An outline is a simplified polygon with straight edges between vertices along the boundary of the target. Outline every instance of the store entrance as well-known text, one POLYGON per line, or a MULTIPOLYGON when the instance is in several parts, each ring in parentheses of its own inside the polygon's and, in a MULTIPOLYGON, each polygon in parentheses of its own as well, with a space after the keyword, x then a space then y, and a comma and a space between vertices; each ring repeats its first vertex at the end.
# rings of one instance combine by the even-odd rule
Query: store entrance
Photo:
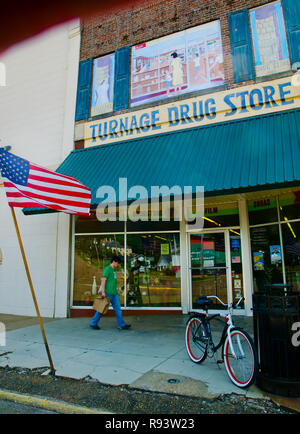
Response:
MULTIPOLYGON (((215 295, 221 299, 224 303, 238 299, 243 293, 242 262, 240 236, 239 231, 226 230, 225 231, 190 234, 190 270, 191 292, 191 309, 197 309, 196 300, 201 296, 215 295)), ((211 308, 220 310, 225 308, 219 302, 215 301, 211 308)))

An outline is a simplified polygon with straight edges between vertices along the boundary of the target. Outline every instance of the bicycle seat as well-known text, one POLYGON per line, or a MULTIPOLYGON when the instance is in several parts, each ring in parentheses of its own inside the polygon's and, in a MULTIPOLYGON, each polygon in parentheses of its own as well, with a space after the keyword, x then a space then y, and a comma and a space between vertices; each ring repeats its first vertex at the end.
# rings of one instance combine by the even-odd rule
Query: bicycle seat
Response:
POLYGON ((196 301, 196 305, 197 305, 201 308, 202 308, 206 305, 213 303, 214 302, 210 299, 204 296, 199 297, 196 301))

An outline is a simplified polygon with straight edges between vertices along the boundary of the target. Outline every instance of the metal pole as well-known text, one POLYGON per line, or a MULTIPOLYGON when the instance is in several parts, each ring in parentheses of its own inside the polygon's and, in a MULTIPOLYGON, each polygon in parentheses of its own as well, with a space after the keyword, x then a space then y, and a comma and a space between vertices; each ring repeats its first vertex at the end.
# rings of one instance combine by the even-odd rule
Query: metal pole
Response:
POLYGON ((32 296, 37 314, 42 334, 45 346, 49 361, 51 369, 51 374, 55 374, 55 371, 52 359, 47 341, 44 329, 39 310, 35 294, 31 277, 26 257, 18 225, 14 209, 15 208, 11 207, 11 211, 16 231, 18 239, 23 260, 28 280, 32 296))

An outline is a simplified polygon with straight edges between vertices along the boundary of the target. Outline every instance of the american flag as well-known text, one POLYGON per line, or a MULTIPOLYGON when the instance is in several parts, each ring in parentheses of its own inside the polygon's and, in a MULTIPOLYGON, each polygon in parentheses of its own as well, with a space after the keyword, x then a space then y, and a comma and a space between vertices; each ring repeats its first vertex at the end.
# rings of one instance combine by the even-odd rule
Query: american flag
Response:
POLYGON ((8 201, 10 207, 43 207, 52 209, 70 214, 83 215, 90 215, 90 210, 91 193, 88 188, 74 178, 56 173, 39 166, 8 152, 0 147, 0 169, 8 201))
POLYGON ((286 244, 286 251, 289 253, 294 254, 298 256, 300 256, 300 242, 297 241, 297 240, 289 238, 286 244))

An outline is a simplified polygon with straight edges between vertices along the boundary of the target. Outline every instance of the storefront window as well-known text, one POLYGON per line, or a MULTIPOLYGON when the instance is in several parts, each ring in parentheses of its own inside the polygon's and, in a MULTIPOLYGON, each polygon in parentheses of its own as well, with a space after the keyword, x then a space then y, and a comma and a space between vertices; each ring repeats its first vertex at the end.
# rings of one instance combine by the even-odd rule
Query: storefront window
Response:
POLYGON ((97 219, 95 211, 92 211, 91 216, 87 217, 81 216, 75 216, 75 234, 86 233, 84 234, 93 233, 124 233, 124 221, 113 221, 101 222, 97 219))
POLYGON ((148 307, 181 307, 180 255, 179 234, 162 233, 148 234, 143 234, 127 235, 127 307, 134 307, 139 306, 148 307))
POLYGON ((152 221, 144 221, 133 222, 130 221, 126 222, 126 229, 128 233, 133 232, 141 232, 162 231, 179 231, 180 227, 180 223, 175 221, 162 221, 158 222, 152 221))
POLYGON ((248 202, 249 224, 252 225, 257 225, 263 223, 267 223, 278 222, 277 205, 277 201, 275 196, 266 198, 256 199, 248 202))
MULTIPOLYGON (((73 306, 92 306, 94 299, 98 292, 104 268, 111 263, 111 258, 115 255, 124 256, 124 235, 116 235, 90 236, 75 236, 74 278, 73 301, 73 306)), ((122 263, 117 270, 117 286, 120 297, 121 303, 124 306, 124 266, 122 263)))
MULTIPOLYGON (((230 243, 231 269, 232 287, 232 291, 233 301, 236 302, 240 299, 241 296, 244 296, 243 280, 242 267, 242 255, 240 234, 233 230, 230 234, 230 243)), ((244 302, 239 303, 239 308, 244 308, 244 302)))
POLYGON ((264 291, 266 284, 276 284, 283 283, 282 258, 281 245, 280 247, 279 225, 275 223, 275 225, 264 226, 260 227, 250 228, 250 232, 252 253, 253 272, 254 280, 254 291, 264 291))
POLYGON ((299 219, 300 217, 300 191, 295 191, 297 192, 291 192, 286 194, 279 197, 280 219, 281 221, 285 221, 299 219))
POLYGON ((205 203, 198 213, 194 208, 187 210, 187 217, 191 222, 190 229, 193 230, 192 217, 196 212, 198 219, 203 218, 203 228, 208 228, 212 229, 230 227, 238 227, 240 223, 239 220, 239 211, 238 206, 236 202, 230 203, 209 204, 205 203))
POLYGON ((204 207, 204 228, 210 228, 215 229, 219 227, 232 227, 239 226, 239 212, 238 208, 237 203, 224 203, 226 204, 206 205, 204 207))
POLYGON ((292 284, 295 291, 300 291, 300 221, 283 224, 281 225, 283 237, 284 251, 285 270, 286 274, 286 279, 287 283, 292 284))

